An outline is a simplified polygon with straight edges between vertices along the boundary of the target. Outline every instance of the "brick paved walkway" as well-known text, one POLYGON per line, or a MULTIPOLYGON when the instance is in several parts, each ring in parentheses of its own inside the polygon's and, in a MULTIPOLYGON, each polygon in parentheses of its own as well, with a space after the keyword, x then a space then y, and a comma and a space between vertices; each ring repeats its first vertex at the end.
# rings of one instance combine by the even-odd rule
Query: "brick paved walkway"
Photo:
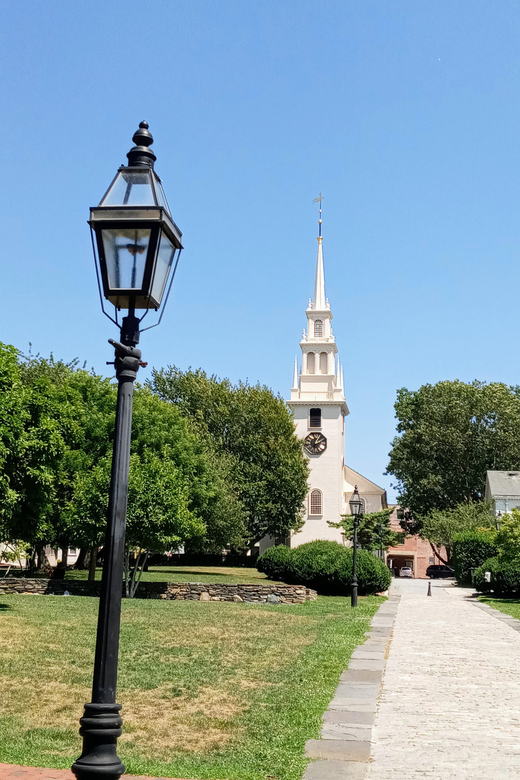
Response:
POLYGON ((467 600, 468 592, 437 581, 433 583, 432 598, 426 597, 427 582, 395 580, 391 593, 401 594, 372 735, 372 756, 367 775, 370 780, 384 780, 429 778, 433 780, 501 780, 520 777, 520 634, 513 624, 498 619, 492 612, 481 610, 467 600))
MULTIPOLYGON (((0 764, 0 780, 76 780, 75 776, 68 770, 44 769, 7 764, 0 764)), ((143 777, 124 775, 125 780, 151 780, 151 777, 143 777)))

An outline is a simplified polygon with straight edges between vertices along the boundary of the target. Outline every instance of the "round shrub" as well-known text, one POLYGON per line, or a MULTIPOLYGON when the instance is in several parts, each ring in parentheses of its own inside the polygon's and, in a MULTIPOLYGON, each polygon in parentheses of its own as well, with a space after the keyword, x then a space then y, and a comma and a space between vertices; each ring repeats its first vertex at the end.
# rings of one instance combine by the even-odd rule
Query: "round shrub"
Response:
POLYGON ((258 571, 266 574, 269 579, 286 581, 289 574, 289 560, 293 551, 285 545, 279 545, 267 549, 258 559, 256 565, 258 571))
MULTIPOLYGON (((284 548, 285 552, 279 552, 281 547, 271 548, 258 559, 257 568, 273 579, 282 579, 288 583, 303 584, 323 594, 334 595, 349 595, 351 588, 353 557, 353 550, 333 541, 317 541, 304 544, 294 549, 284 548)), ((383 562, 368 551, 357 550, 357 567, 358 591, 360 595, 381 592, 389 587, 391 580, 390 572, 383 562)))
POLYGON ((495 531, 485 531, 469 530, 454 535, 453 542, 453 565, 457 581, 459 585, 472 585, 471 569, 475 569, 480 566, 487 560, 497 554, 497 550, 495 546, 495 531))
POLYGON ((486 560, 480 567, 476 569, 474 576, 474 584, 478 592, 488 593, 493 592, 495 595, 508 597, 513 596, 517 596, 520 591, 520 561, 516 560, 506 560, 500 556, 496 556, 486 560), (486 571, 491 573, 491 581, 486 583, 485 576, 486 571))

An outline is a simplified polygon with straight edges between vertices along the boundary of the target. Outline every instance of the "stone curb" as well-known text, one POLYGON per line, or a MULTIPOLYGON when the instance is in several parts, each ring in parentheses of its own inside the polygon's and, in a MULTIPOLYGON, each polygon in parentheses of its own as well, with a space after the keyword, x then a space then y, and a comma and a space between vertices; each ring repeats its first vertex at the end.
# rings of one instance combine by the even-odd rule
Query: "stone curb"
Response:
POLYGON ((400 599, 399 595, 392 596, 379 609, 371 621, 371 629, 366 634, 367 640, 353 651, 348 667, 342 674, 334 696, 323 716, 323 723, 320 739, 307 740, 305 755, 311 759, 302 780, 365 780, 371 753, 371 741, 373 724, 383 679, 387 654, 400 599))
POLYGON ((520 620, 519 620, 492 607, 477 600, 471 600, 471 602, 478 608, 484 611, 493 617, 508 625, 516 631, 520 633, 520 620))

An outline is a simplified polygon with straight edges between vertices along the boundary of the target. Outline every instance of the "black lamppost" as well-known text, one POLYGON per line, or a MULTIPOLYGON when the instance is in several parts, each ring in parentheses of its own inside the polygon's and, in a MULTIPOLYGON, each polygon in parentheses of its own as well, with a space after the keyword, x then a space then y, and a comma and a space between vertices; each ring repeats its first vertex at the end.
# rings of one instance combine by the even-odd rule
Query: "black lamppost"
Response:
POLYGON ((351 587, 351 607, 356 607, 357 605, 358 588, 356 564, 357 548, 357 532, 360 518, 362 517, 362 512, 363 502, 359 495, 357 485, 354 487, 354 492, 349 502, 351 515, 353 516, 353 527, 354 531, 353 536, 353 565, 351 587))
POLYGON ((141 351, 135 347, 139 343, 140 322, 150 309, 159 310, 169 280, 165 303, 169 294, 181 250, 181 233, 173 221, 160 181, 154 170, 155 155, 149 147, 154 142, 146 122, 141 122, 133 138, 134 146, 127 155, 129 164, 120 168, 98 207, 90 209, 90 220, 102 310, 120 329, 120 342, 108 339, 115 349, 115 367, 118 384, 117 406, 104 560, 99 609, 92 694, 92 702, 85 705, 80 731, 83 738, 83 752, 71 768, 79 780, 116 780, 126 771, 117 754, 117 738, 122 734, 121 705, 116 703, 116 692, 130 450, 133 395, 133 385, 141 360, 141 351), (115 319, 104 310, 103 295, 115 308, 115 319), (118 314, 123 308, 129 311, 119 323, 118 314), (141 318, 136 317, 135 310, 145 310, 141 318))
POLYGON ((501 527, 501 523, 502 513, 501 511, 498 511, 496 515, 496 517, 495 524, 497 532, 499 532, 501 527))

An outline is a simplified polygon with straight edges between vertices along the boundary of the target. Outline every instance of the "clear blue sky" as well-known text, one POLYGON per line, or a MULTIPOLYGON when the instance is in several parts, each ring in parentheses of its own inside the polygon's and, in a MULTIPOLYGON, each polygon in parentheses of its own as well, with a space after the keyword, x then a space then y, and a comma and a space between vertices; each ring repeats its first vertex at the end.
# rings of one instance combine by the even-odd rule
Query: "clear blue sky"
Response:
POLYGON ((156 165, 186 245, 162 326, 142 336, 143 357, 152 366, 202 367, 221 376, 264 383, 288 397, 307 299, 312 292, 316 252, 316 196, 323 191, 326 279, 351 413, 347 421, 347 462, 386 488, 392 480, 383 476, 395 427, 393 405, 397 388, 449 379, 519 382, 518 308, 520 237, 520 3, 473 0, 354 0, 156 0, 150 2, 3 1, 0 8, 0 52, 2 111, 1 256, 3 284, 1 340, 68 360, 76 356, 103 374, 112 355, 106 339, 117 335, 100 311, 87 223, 89 205, 96 205, 131 144, 131 136, 144 117, 155 137, 156 165))

